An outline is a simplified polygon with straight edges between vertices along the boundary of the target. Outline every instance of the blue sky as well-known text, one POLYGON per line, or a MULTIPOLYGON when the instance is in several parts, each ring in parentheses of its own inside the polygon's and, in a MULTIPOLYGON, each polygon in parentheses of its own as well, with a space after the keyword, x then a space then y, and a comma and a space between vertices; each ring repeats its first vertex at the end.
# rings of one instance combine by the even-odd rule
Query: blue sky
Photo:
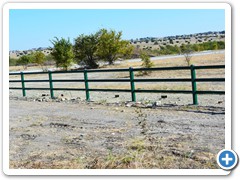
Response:
POLYGON ((154 10, 147 9, 129 10, 124 9, 120 10, 108 10, 100 9, 96 10, 91 9, 87 10, 63 10, 25 9, 10 9, 10 20, 9 24, 10 30, 10 50, 25 50, 33 48, 53 46, 50 41, 55 37, 62 38, 70 38, 71 42, 74 42, 74 39, 81 34, 90 34, 95 32, 102 28, 111 29, 123 32, 123 39, 132 39, 146 37, 162 37, 166 36, 187 34, 211 31, 220 31, 225 30, 225 17, 224 10, 210 9, 190 9, 174 10, 166 9, 162 10, 158 9, 154 10))

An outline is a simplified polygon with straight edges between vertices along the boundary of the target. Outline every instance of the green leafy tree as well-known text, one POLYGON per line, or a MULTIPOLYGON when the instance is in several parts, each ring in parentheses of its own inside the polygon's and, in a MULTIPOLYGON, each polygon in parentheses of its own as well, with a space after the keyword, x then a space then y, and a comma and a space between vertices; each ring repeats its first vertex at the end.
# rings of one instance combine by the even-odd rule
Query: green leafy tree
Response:
POLYGON ((83 34, 81 35, 75 39, 75 43, 73 47, 75 58, 79 65, 82 62, 87 65, 91 68, 96 68, 98 67, 96 55, 97 47, 98 43, 98 39, 96 34, 86 35, 83 34))
POLYGON ((33 62, 36 63, 40 66, 41 66, 42 70, 44 70, 44 64, 46 61, 46 59, 45 54, 40 51, 36 51, 38 52, 33 53, 32 57, 33 55, 33 62))
MULTIPOLYGON (((141 52, 140 56, 142 63, 141 67, 142 66, 144 68, 150 68, 154 66, 153 61, 152 63, 148 54, 144 52, 141 52)), ((140 75, 147 75, 151 73, 151 71, 142 71, 141 70, 140 75)))
POLYGON ((223 41, 219 41, 217 42, 218 46, 218 49, 225 49, 225 42, 223 41))
POLYGON ((98 36, 98 41, 97 56, 101 59, 109 63, 109 64, 113 64, 116 59, 123 57, 129 57, 133 51, 134 48, 133 47, 130 43, 129 41, 123 40, 121 39, 122 33, 123 32, 117 32, 113 30, 107 31, 109 30, 103 29, 102 29, 95 34, 98 36))
POLYGON ((17 65, 22 65, 24 70, 26 70, 28 66, 32 61, 32 56, 28 55, 24 55, 20 57, 17 61, 17 65))
POLYGON ((212 50, 217 50, 218 48, 218 43, 216 41, 212 43, 212 50))
POLYGON ((9 56, 9 66, 16 66, 17 64, 18 59, 14 58, 10 58, 9 56))
POLYGON ((192 47, 194 51, 200 51, 200 47, 199 44, 193 44, 192 47))
POLYGON ((58 67, 62 67, 65 70, 67 70, 72 63, 74 58, 73 47, 69 39, 67 40, 63 38, 59 39, 56 36, 55 39, 51 41, 54 47, 53 48, 51 54, 56 63, 57 68, 58 67))

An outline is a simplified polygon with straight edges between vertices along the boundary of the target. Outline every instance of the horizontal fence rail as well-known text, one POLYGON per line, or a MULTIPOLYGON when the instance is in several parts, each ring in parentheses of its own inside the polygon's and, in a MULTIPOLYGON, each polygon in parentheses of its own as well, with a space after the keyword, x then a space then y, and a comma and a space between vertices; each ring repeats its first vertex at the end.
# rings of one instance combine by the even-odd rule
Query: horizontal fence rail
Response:
POLYGON ((225 78, 196 78, 196 70, 201 69, 224 69, 226 65, 201 66, 196 66, 192 65, 188 67, 187 66, 181 67, 168 67, 146 68, 139 68, 119 69, 88 69, 76 71, 59 71, 37 72, 27 72, 13 73, 9 73, 9 76, 20 75, 21 80, 9 80, 9 83, 21 83, 21 87, 11 87, 8 89, 18 90, 22 90, 22 95, 26 97, 26 90, 49 90, 50 92, 51 98, 54 98, 54 91, 86 91, 86 100, 89 101, 90 99, 90 92, 93 91, 98 92, 96 91, 109 92, 131 92, 132 101, 136 101, 136 93, 173 93, 188 94, 192 94, 193 102, 194 106, 198 104, 198 100, 197 95, 200 94, 215 94, 224 95, 226 91, 197 91, 197 82, 225 82, 225 78), (149 90, 135 89, 135 82, 191 82, 192 90, 149 90), (166 79, 156 78, 145 78, 147 79, 134 78, 134 72, 143 71, 169 71, 172 70, 189 70, 190 72, 191 78, 170 78, 166 79), (89 88, 89 82, 130 82, 130 89, 97 89, 89 88), (129 72, 129 78, 121 79, 88 79, 88 73, 101 73, 104 72, 129 72), (54 88, 54 82, 84 82, 86 88, 54 88), (84 77, 83 79, 53 79, 52 74, 65 74, 67 73, 82 73, 84 77), (36 88, 24 87, 27 82, 39 83, 40 82, 49 82, 49 88, 36 88), (34 75, 37 74, 47 74, 49 79, 35 80, 25 80, 23 75, 34 75))

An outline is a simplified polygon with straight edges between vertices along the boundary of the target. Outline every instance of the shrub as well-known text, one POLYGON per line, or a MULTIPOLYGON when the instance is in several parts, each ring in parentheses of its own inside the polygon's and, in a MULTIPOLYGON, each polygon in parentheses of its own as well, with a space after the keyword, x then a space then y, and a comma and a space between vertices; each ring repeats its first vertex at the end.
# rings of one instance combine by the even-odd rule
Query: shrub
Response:
MULTIPOLYGON (((145 54, 147 53, 141 52, 140 56, 142 63, 141 67, 142 66, 144 68, 150 68, 154 66, 153 62, 151 62, 149 55, 145 54)), ((141 75, 147 75, 151 73, 151 71, 141 71, 141 73, 140 71, 141 75)))

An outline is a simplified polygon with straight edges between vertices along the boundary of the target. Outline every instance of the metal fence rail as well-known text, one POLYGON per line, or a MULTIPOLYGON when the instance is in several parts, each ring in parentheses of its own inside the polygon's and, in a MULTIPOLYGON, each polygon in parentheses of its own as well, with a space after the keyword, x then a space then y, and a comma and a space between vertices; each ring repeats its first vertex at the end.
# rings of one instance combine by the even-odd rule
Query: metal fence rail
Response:
POLYGON ((139 68, 119 69, 95 69, 75 71, 59 71, 37 72, 29 72, 13 73, 9 73, 9 75, 20 75, 21 80, 9 80, 10 83, 21 83, 21 87, 11 87, 8 89, 22 90, 22 95, 26 97, 26 90, 49 90, 50 92, 51 98, 54 98, 54 91, 64 90, 67 91, 86 91, 86 100, 89 101, 90 99, 90 91, 117 92, 131 92, 132 101, 136 101, 136 93, 173 93, 192 94, 193 102, 194 106, 198 104, 198 100, 197 95, 200 94, 225 94, 225 91, 197 91, 197 82, 225 82, 225 78, 196 78, 196 69, 224 69, 225 65, 201 66, 196 66, 192 65, 189 67, 170 67, 148 68, 139 68), (135 82, 191 82, 192 90, 143 90, 135 89, 135 82), (177 78, 161 79, 157 78, 151 79, 134 79, 134 72, 141 71, 168 71, 170 70, 190 70, 191 78, 177 78), (130 82, 130 89, 95 89, 89 88, 89 82, 130 82), (95 73, 97 72, 129 72, 130 79, 88 79, 88 73, 95 73), (54 88, 54 82, 84 82, 86 88, 54 88), (53 79, 51 74, 65 74, 67 73, 83 73, 85 79, 53 79), (49 88, 31 88, 25 87, 25 82, 49 82, 49 88), (48 80, 25 80, 23 75, 34 75, 37 74, 48 74, 48 80))

